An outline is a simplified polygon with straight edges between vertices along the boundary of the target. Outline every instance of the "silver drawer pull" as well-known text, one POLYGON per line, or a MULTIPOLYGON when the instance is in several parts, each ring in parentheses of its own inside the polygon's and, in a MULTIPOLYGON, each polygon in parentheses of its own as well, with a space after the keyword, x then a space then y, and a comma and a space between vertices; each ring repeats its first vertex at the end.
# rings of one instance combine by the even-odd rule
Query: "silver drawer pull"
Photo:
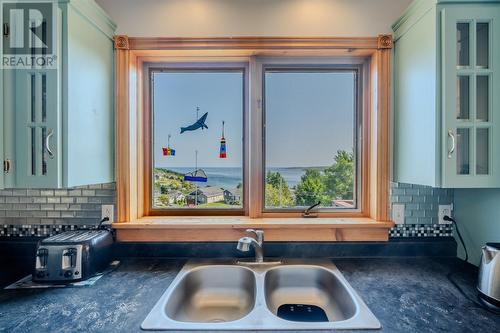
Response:
POLYGON ((55 132, 51 129, 50 129, 45 141, 45 147, 50 159, 52 159, 54 158, 54 154, 50 147, 50 140, 54 133, 55 132))
POLYGON ((456 145, 455 142, 455 136, 453 132, 453 130, 449 129, 448 131, 448 135, 451 139, 452 145, 448 152, 448 158, 451 159, 452 157, 452 155, 455 150, 456 145))

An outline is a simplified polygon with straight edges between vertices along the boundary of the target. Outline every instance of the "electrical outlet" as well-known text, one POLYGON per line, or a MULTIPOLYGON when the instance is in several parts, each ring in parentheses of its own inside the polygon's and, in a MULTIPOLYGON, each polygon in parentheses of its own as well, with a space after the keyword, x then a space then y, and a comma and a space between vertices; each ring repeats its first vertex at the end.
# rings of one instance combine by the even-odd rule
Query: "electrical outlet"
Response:
POLYGON ((450 224, 451 222, 443 220, 445 215, 452 217, 452 205, 439 205, 438 212, 438 218, 439 224, 450 224))
POLYGON ((114 205, 102 205, 102 211, 101 218, 109 217, 109 223, 114 222, 114 205))
POLYGON ((404 224, 405 222, 405 205, 403 204, 393 204, 392 207, 392 215, 393 221, 397 224, 404 224))

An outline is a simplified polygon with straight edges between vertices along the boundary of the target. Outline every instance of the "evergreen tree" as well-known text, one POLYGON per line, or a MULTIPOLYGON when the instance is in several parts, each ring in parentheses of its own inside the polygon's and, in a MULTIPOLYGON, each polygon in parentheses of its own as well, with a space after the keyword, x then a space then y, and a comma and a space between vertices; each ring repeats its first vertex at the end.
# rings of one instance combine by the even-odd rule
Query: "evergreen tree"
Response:
POLYGON ((326 190, 325 183, 325 178, 319 170, 313 169, 307 169, 305 174, 301 178, 300 182, 297 186, 296 191, 296 206, 310 206, 319 202, 326 205, 330 204, 329 198, 325 191, 326 190))
POLYGON ((287 207, 292 206, 294 202, 292 194, 289 188, 287 183, 281 174, 277 172, 268 171, 266 175, 265 198, 267 207, 287 207))
POLYGON ((331 199, 353 200, 353 193, 354 175, 355 171, 354 166, 354 157, 352 152, 348 152, 340 149, 334 157, 334 164, 330 167, 324 170, 326 193, 331 199))

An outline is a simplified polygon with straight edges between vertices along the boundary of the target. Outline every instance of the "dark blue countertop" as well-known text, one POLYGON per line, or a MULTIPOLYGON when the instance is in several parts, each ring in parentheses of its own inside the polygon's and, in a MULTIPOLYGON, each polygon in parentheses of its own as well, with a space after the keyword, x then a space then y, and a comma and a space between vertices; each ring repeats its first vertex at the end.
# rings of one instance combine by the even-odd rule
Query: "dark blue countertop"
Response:
MULTIPOLYGON (((349 282, 354 287, 383 325, 382 332, 500 332, 500 316, 492 314, 476 306, 469 298, 475 299, 476 268, 457 259, 447 258, 395 258, 391 259, 372 258, 368 259, 337 259, 333 260, 349 282), (461 294, 447 278, 449 271, 457 271, 452 278, 462 288, 467 297, 461 294)), ((125 258, 118 269, 104 276, 92 287, 26 290, 0 290, 0 332, 140 332, 140 324, 182 267, 185 260, 125 258)), ((0 275, 0 283, 2 287, 13 281, 14 275, 0 275)))

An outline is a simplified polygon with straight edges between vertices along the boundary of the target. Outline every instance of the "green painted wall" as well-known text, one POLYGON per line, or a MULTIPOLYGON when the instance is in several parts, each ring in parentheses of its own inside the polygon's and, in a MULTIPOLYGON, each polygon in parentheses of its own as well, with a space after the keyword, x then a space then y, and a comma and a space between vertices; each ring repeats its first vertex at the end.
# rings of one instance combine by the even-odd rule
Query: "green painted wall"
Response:
POLYGON ((88 18, 83 16, 73 7, 69 6, 67 13, 67 99, 63 116, 65 122, 63 139, 64 153, 64 173, 65 185, 72 186, 107 183, 114 180, 114 133, 113 92, 113 41, 107 36, 95 25, 89 25, 88 18))
MULTIPOLYGON (((500 189, 457 189, 455 192, 455 201, 454 214, 469 252, 469 262, 475 265, 479 264, 481 253, 481 247, 487 242, 500 242, 500 189)), ((458 245, 458 256, 464 259, 464 252, 461 245, 458 245)))
POLYGON ((393 141, 394 157, 393 170, 395 182, 424 185, 436 187, 439 183, 438 175, 439 159, 439 131, 438 113, 436 109, 437 79, 436 71, 437 67, 436 46, 436 19, 436 11, 434 7, 426 13, 412 28, 400 36, 394 44, 394 137, 393 141))

